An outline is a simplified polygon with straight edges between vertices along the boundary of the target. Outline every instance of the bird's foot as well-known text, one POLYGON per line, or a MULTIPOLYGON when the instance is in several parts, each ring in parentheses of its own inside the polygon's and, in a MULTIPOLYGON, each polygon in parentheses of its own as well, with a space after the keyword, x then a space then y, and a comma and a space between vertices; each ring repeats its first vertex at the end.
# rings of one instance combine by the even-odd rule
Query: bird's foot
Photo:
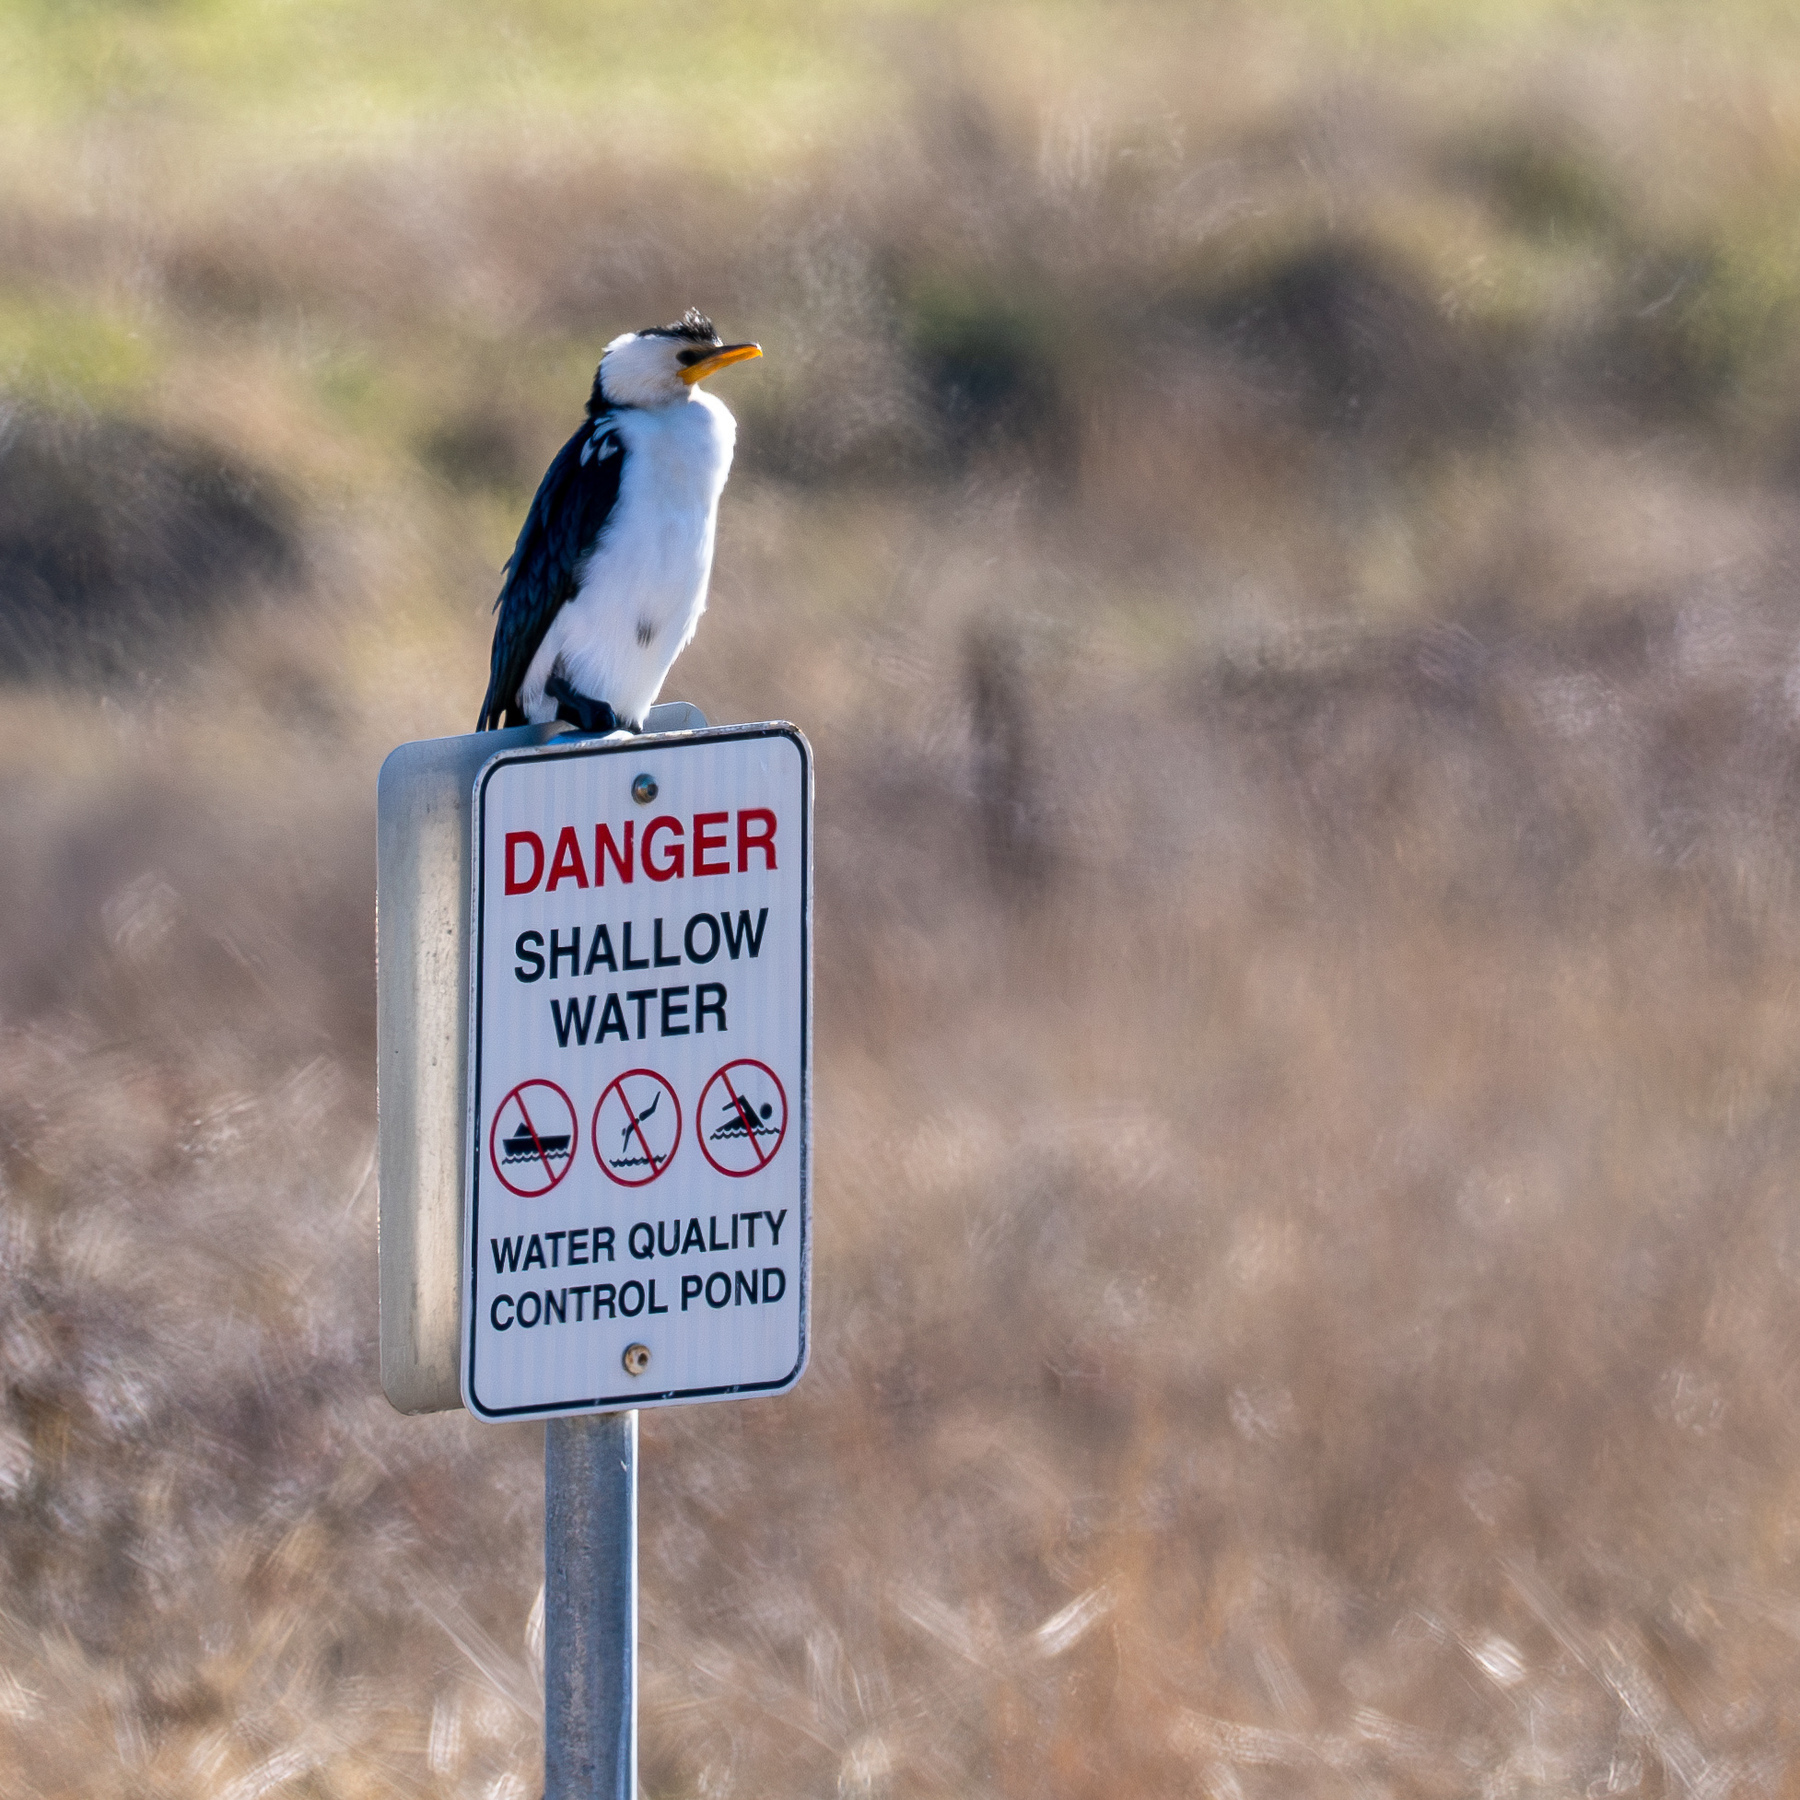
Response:
POLYGON ((604 734, 622 730, 633 731, 638 729, 636 723, 623 719, 609 703, 594 700, 577 692, 561 675, 553 675, 545 684, 545 694, 557 702, 556 720, 574 725, 583 733, 604 734))

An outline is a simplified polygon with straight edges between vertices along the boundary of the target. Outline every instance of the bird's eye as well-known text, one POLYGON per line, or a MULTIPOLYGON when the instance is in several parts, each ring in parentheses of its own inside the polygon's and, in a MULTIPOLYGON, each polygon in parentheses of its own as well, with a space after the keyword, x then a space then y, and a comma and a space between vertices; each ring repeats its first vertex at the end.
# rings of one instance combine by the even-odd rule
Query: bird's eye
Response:
POLYGON ((715 345, 684 350, 678 353, 677 360, 682 366, 687 367, 707 359, 714 354, 715 345))

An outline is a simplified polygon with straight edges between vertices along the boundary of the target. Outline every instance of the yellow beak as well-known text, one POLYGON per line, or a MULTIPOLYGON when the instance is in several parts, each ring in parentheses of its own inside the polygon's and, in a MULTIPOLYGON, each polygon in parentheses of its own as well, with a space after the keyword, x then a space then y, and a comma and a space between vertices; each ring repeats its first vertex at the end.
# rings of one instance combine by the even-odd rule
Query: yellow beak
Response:
POLYGON ((680 371, 680 379, 689 386, 733 364, 762 356, 760 346, 754 343, 722 346, 703 360, 680 371))

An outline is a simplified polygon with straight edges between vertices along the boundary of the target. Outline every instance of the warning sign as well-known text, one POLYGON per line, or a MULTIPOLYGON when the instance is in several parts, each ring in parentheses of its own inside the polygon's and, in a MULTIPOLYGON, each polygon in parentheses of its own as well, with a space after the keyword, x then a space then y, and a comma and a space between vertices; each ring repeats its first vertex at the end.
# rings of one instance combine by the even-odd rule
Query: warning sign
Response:
POLYGON ((739 1059, 716 1071, 702 1092, 696 1125, 702 1150, 714 1168, 731 1178, 759 1174, 773 1161, 785 1135, 787 1119, 786 1095, 778 1077, 767 1065, 753 1059, 739 1059))
POLYGON ((573 1105, 566 1093, 552 1081, 533 1079, 517 1084, 496 1107, 489 1135, 489 1154, 496 1174, 507 1189, 523 1199, 546 1195, 564 1178, 574 1160, 577 1124, 573 1105))
POLYGON ((660 1075, 647 1069, 633 1069, 615 1078, 603 1092, 594 1114, 591 1141, 604 1174, 622 1186, 643 1186, 657 1179, 669 1166, 681 1138, 681 1105, 673 1087, 660 1075))
POLYGON ((568 738, 493 756, 474 783, 470 1080, 472 1140, 466 1211, 462 1390, 477 1417, 510 1419, 781 1392, 798 1380, 806 1358, 809 1295, 811 762, 804 739, 791 726, 771 725, 633 738, 568 738))

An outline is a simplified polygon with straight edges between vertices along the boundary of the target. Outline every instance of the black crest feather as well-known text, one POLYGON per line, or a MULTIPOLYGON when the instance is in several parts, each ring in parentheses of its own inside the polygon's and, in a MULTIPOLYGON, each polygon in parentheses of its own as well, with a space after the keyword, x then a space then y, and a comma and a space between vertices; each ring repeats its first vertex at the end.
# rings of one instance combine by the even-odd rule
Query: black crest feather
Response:
POLYGON ((717 343, 721 340, 712 320, 697 309, 690 306, 681 319, 666 325, 644 328, 638 332, 638 336, 657 336, 709 344, 717 343))

